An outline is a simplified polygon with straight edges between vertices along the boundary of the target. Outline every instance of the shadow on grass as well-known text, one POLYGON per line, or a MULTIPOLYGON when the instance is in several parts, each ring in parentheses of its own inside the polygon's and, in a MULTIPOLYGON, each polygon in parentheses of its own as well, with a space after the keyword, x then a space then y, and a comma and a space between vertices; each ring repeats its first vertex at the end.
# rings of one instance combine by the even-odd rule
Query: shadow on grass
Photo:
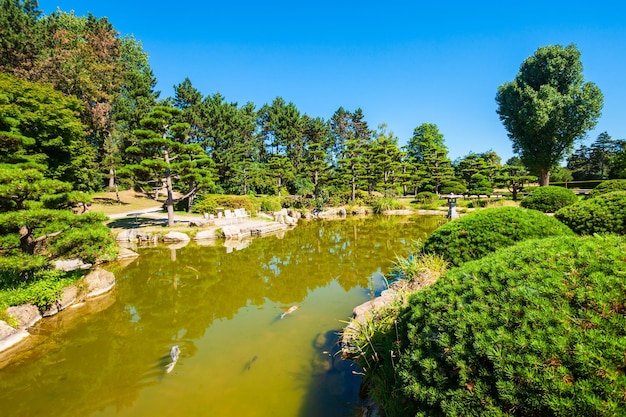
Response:
POLYGON ((128 229, 145 227, 158 226, 164 227, 167 226, 167 219, 158 219, 146 217, 142 217, 129 215, 129 216, 122 218, 116 219, 108 223, 107 226, 112 229, 128 229))
POLYGON ((121 202, 123 201, 118 202, 117 199, 113 198, 99 197, 95 197, 93 198, 92 199, 92 203, 96 204, 105 205, 114 205, 125 206, 129 205, 129 203, 121 202))

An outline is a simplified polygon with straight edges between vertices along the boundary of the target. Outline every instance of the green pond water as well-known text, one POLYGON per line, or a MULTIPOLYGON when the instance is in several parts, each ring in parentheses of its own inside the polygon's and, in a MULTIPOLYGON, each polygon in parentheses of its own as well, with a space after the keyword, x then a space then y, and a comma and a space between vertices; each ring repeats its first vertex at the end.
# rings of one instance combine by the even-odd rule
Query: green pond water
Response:
POLYGON ((425 236, 436 227, 442 217, 371 217, 332 221, 303 222, 283 234, 232 243, 220 241, 206 247, 193 243, 181 248, 163 246, 139 248, 140 257, 129 263, 106 265, 116 276, 118 285, 111 294, 66 311, 37 325, 19 352, 0 359, 0 416, 238 416, 306 417, 321 416, 360 416, 358 367, 337 355, 336 334, 344 325, 355 306, 369 299, 385 287, 384 274, 388 274, 396 255, 405 255, 405 244, 425 236), (181 353, 172 371, 167 373, 171 346, 178 345, 181 353), (280 320, 280 314, 294 304, 301 308, 280 320))

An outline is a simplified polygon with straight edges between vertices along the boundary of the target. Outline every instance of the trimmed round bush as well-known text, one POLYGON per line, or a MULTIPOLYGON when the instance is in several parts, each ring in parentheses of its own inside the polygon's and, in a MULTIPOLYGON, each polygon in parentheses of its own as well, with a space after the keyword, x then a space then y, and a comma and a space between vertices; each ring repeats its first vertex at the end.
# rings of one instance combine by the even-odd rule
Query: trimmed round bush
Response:
POLYGON ((575 203, 578 199, 574 192, 566 188, 554 186, 544 186, 536 189, 528 196, 523 199, 520 204, 521 207, 537 210, 546 213, 553 213, 561 208, 575 203))
POLYGON ((595 197, 599 195, 608 193, 616 191, 626 191, 626 179, 616 179, 612 180, 608 180, 603 182, 598 185, 593 189, 591 191, 589 195, 591 197, 595 197))
POLYGON ((362 358, 380 358, 380 368, 371 366, 385 388, 386 398, 379 398, 388 416, 626 416, 626 377, 625 373, 626 331, 626 257, 626 239, 607 235, 588 237, 558 237, 524 242, 449 271, 432 286, 411 295, 407 308, 400 312, 397 329, 390 325, 384 337, 388 346, 397 346, 390 360, 388 351, 373 352, 382 340, 377 336, 362 358))
POLYGON ((581 201, 573 205, 562 208, 554 214, 554 217, 566 225, 576 233, 580 235, 591 235, 597 233, 603 233, 626 234, 626 191, 618 191, 604 194, 599 194, 595 197, 581 201))
POLYGON ((452 264, 458 266, 468 261, 478 259, 500 248, 513 245, 526 239, 541 238, 559 235, 575 235, 570 229, 557 220, 540 212, 516 207, 496 207, 473 212, 443 225, 430 234, 424 243, 423 252, 428 253, 436 253, 452 264))

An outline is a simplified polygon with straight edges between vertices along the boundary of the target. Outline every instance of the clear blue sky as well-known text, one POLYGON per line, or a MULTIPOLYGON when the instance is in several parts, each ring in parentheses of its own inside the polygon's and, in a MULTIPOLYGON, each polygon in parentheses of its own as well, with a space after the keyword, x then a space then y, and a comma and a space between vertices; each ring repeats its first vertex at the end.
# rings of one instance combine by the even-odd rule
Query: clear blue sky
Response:
POLYGON ((371 129, 385 122, 403 146, 411 136, 414 128, 423 123, 436 123, 443 134, 452 160, 471 152, 495 151, 505 160, 513 155, 509 139, 496 113, 495 96, 499 85, 514 78, 522 61, 543 45, 575 43, 581 52, 585 79, 598 84, 605 97, 603 114, 595 130, 589 132, 586 143, 592 142, 605 130, 614 138, 626 138, 626 6, 619 1, 565 1, 487 2, 449 1, 445 2, 395 1, 267 1, 221 0, 194 1, 42 0, 39 8, 48 14, 58 9, 108 18, 121 35, 132 34, 141 41, 157 78, 161 97, 173 96, 173 86, 188 77, 205 96, 219 91, 229 102, 253 102, 258 108, 278 96, 293 102, 302 113, 327 119, 341 106, 351 111, 361 107, 371 129))

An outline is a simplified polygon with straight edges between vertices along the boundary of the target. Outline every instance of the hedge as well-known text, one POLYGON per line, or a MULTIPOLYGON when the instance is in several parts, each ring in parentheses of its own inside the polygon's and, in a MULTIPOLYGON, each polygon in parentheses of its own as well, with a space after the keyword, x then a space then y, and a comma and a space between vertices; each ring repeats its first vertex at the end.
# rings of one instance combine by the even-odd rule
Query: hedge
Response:
POLYGON ((578 199, 574 192, 565 188, 554 186, 544 186, 536 189, 528 196, 523 199, 520 204, 521 207, 537 210, 546 213, 553 213, 565 206, 575 203, 578 199))
POLYGON ((430 287, 411 295, 408 307, 401 311, 398 320, 370 338, 359 361, 366 369, 366 383, 383 388, 372 392, 385 393, 378 398, 387 416, 611 416, 626 415, 626 377, 625 373, 626 331, 626 257, 626 239, 616 236, 573 237, 569 236, 528 241, 498 251, 481 259, 451 270, 430 287))
POLYGON ((579 235, 591 235, 595 233, 605 233, 626 234, 626 191, 616 191, 605 194, 599 194, 595 197, 581 201, 573 205, 562 208, 554 214, 554 217, 566 225, 579 235))
POLYGON ((443 256, 445 260, 457 266, 471 260, 477 259, 502 247, 510 246, 527 239, 548 237, 558 235, 570 235, 574 234, 569 228, 555 219, 540 212, 516 207, 496 207, 473 212, 443 225, 430 234, 424 243, 424 253, 435 253, 443 256))
POLYGON ((593 189, 591 191, 589 195, 591 197, 595 197, 599 195, 608 193, 616 191, 626 191, 626 179, 616 179, 614 180, 608 180, 601 183, 593 189))

